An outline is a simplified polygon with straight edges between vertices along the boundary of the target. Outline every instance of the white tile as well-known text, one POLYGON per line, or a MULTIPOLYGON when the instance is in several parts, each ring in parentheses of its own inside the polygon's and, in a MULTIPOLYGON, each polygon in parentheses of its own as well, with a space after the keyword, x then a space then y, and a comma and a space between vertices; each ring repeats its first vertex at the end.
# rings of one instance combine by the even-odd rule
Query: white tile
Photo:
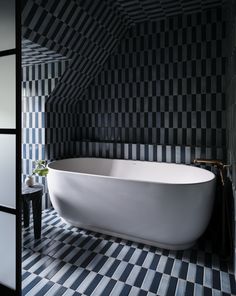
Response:
POLYGON ((121 262, 118 266, 113 275, 112 276, 113 279, 118 280, 119 280, 121 276, 128 264, 127 262, 121 262))
POLYGON ((133 284, 134 286, 134 283, 141 269, 141 267, 139 266, 135 265, 132 269, 130 273, 130 274, 126 280, 126 283, 132 286, 133 284))
POLYGON ((91 295, 92 296, 102 296, 103 294, 103 292, 108 283, 109 283, 110 279, 111 278, 105 277, 103 277, 101 281, 100 281, 98 285, 91 295))
POLYGON ((151 267, 150 266, 153 260, 154 256, 154 254, 149 252, 146 257, 142 265, 142 267, 147 268, 147 269, 151 267))
POLYGON ((44 286, 45 285, 49 282, 48 281, 47 279, 41 279, 26 295, 24 296, 35 296, 44 286))
MULTIPOLYGON (((27 270, 30 272, 34 272, 41 266, 48 261, 49 257, 45 256, 41 258, 40 258, 34 265, 27 270)), ((24 262, 23 263, 24 265, 24 262)))
MULTIPOLYGON (((65 294, 64 292, 62 296, 70 296, 74 295, 75 291, 71 289, 69 289, 65 291, 65 294)), ((50 294, 50 296, 51 296, 51 295, 50 294)))
POLYGON ((83 253, 76 261, 77 262, 73 262, 74 265, 80 266, 84 260, 90 256, 91 254, 91 252, 87 251, 83 253))
POLYGON ((163 273, 165 268, 166 264, 168 258, 165 256, 161 256, 156 269, 158 272, 163 273))
POLYGON ((136 287, 132 287, 128 295, 129 296, 137 296, 139 293, 140 289, 136 287))
POLYGON ((189 263, 187 275, 187 281, 194 282, 195 282, 196 272, 196 264, 189 263))
POLYGON ((61 287, 62 286, 56 283, 54 283, 54 285, 46 292, 47 293, 43 295, 46 296, 57 296, 57 293, 58 291, 61 287))
POLYGON ((123 247, 120 252, 116 258, 116 259, 121 260, 123 260, 125 256, 128 252, 130 249, 128 246, 123 246, 123 247))
POLYGON ((55 275, 54 273, 54 275, 51 279, 51 281, 56 282, 58 282, 65 273, 71 268, 71 264, 65 264, 62 268, 61 267, 55 275))
MULTIPOLYGON (((119 296, 122 294, 120 294, 122 290, 123 289, 125 284, 123 282, 117 281, 111 292, 111 295, 114 296, 119 296)), ((95 294, 94 296, 96 296, 95 294)))
POLYGON ((212 269, 208 268, 209 267, 204 267, 203 285, 207 287, 212 288, 213 286, 213 278, 212 269))
POLYGON ((29 276, 22 281, 22 290, 36 278, 37 276, 33 274, 30 274, 29 276))
POLYGON ((230 285, 229 274, 225 273, 226 272, 222 272, 220 273, 221 289, 222 291, 228 293, 232 292, 231 291, 230 285))
POLYGON ((46 266, 48 267, 44 269, 39 275, 39 276, 43 278, 44 277, 57 266, 60 262, 60 260, 56 259, 56 260, 52 262, 49 266, 46 266))
POLYGON ((98 263, 103 257, 103 255, 101 254, 96 254, 96 255, 87 266, 86 269, 91 270, 93 270, 98 263))
POLYGON ((105 255, 107 256, 111 256, 112 254, 118 246, 120 244, 115 243, 114 242, 106 252, 105 255))
POLYGON ((99 274, 105 275, 115 260, 115 258, 110 258, 112 257, 108 258, 104 265, 102 267, 98 272, 99 272, 99 274))
POLYGON ((136 264, 137 261, 142 252, 143 251, 139 249, 135 249, 135 250, 132 255, 129 261, 129 263, 134 264, 136 264))
POLYGON ((87 276, 83 281, 81 284, 80 282, 80 284, 76 290, 76 291, 80 293, 84 293, 87 288, 91 283, 93 281, 97 274, 94 272, 90 272, 87 276))
POLYGON ((177 285, 176 287, 175 296, 181 296, 185 295, 186 283, 186 281, 181 279, 178 279, 177 285))
POLYGON ((179 260, 174 260, 174 262, 171 272, 171 276, 178 278, 181 267, 182 262, 179 260))
POLYGON ((222 296, 222 292, 218 290, 214 289, 212 289, 212 296, 222 296))
POLYGON ((204 291, 203 286, 198 284, 194 284, 194 296, 204 295, 204 291))
POLYGON ((82 268, 78 267, 69 277, 63 284, 63 286, 67 288, 71 287, 71 286, 75 281, 82 273, 85 270, 82 268))
POLYGON ((165 296, 168 288, 170 278, 171 277, 165 274, 163 274, 160 282, 159 285, 157 293, 159 295, 165 296))
POLYGON ((146 274, 142 284, 141 289, 145 290, 149 290, 150 287, 152 283, 153 279, 155 275, 155 271, 149 269, 146 274))

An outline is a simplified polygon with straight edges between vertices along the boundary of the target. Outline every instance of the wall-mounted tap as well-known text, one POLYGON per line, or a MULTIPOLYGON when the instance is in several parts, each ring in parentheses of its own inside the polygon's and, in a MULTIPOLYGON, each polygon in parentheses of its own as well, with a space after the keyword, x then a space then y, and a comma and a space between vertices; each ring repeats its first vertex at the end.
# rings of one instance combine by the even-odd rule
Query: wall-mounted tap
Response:
POLYGON ((194 164, 210 164, 218 167, 223 166, 225 165, 220 161, 218 160, 200 159, 194 159, 194 164))
POLYGON ((221 161, 217 160, 201 159, 194 159, 193 163, 196 164, 207 164, 215 166, 219 171, 221 179, 222 185, 224 185, 224 182, 226 175, 227 172, 226 169, 232 166, 230 165, 225 164, 221 161))

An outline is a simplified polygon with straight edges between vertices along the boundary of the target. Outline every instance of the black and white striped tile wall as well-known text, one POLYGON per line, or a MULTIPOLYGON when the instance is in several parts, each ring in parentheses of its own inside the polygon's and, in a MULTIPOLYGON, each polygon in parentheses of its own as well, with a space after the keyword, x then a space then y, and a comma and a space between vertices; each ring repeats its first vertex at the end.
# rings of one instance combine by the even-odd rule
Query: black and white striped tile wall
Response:
POLYGON ((75 157, 74 151, 75 144, 77 125, 77 109, 76 105, 72 104, 66 105, 68 104, 59 104, 57 103, 49 106, 46 101, 46 158, 49 160, 65 158, 70 157, 75 157))
POLYGON ((108 143, 100 142, 80 141, 75 143, 76 154, 77 156, 96 157, 106 158, 129 159, 138 160, 153 161, 173 163, 179 163, 192 164, 193 159, 197 158, 208 159, 222 158, 222 148, 211 149, 211 147, 177 146, 166 145, 148 144, 117 143, 107 142, 108 143))
MULTIPOLYGON (((235 203, 234 209, 236 208, 236 38, 235 40, 236 32, 236 1, 228 0, 228 10, 227 37, 228 60, 227 67, 226 91, 227 105, 227 148, 228 146, 227 157, 228 163, 231 164, 231 169, 229 170, 233 183, 233 188, 235 203)), ((236 211, 234 210, 235 215, 235 231, 234 235, 235 241, 235 265, 235 278, 236 276, 236 211)))
MULTIPOLYGON (((102 71, 95 79, 88 89, 83 99, 79 101, 78 130, 78 140, 82 141, 103 142, 137 143, 147 145, 189 146, 192 152, 195 148, 203 152, 209 150, 212 157, 221 159, 225 157, 225 101, 224 86, 225 64, 226 60, 224 51, 225 25, 223 12, 220 8, 185 16, 177 16, 153 23, 149 22, 138 24, 131 29, 105 64, 102 71)), ((82 150, 82 154, 87 153, 87 149, 82 150)))
MULTIPOLYGON (((71 61, 64 74, 46 102, 46 159, 51 159, 90 154, 123 157, 123 151, 129 150, 128 157, 138 159, 171 161, 189 163, 195 156, 223 159, 225 155, 225 109, 224 86, 225 60, 223 41, 225 37, 225 23, 221 8, 190 14, 193 11, 204 10, 207 6, 199 8, 196 1, 182 11, 183 16, 176 16, 157 22, 138 23, 134 11, 141 13, 137 5, 132 4, 132 13, 127 2, 117 1, 109 2, 39 1, 27 0, 23 6, 23 36, 28 39, 65 57, 70 57, 71 61), (92 81, 98 71, 102 72, 92 81), (107 148, 109 142, 113 152, 107 148), (106 24, 112 17, 113 23, 106 24), (86 145, 90 145, 89 150, 85 149, 86 145), (137 24, 131 28, 129 24, 137 24), (125 32, 129 33, 124 37, 125 32), (40 22, 44 18, 45 22, 40 22), (142 154, 144 148, 144 158, 142 154)), ((153 20, 153 16, 149 14, 144 21, 153 20)), ((208 5, 215 6, 217 1, 208 1, 208 5)), ((171 16, 170 11, 166 7, 165 16, 171 16)), ((175 8, 177 3, 171 2, 175 8)))
POLYGON ((53 109, 53 105, 61 101, 72 101, 79 98, 94 77, 101 69, 105 61, 117 44, 119 40, 123 37, 128 28, 126 21, 113 6, 113 1, 69 1, 65 0, 39 1, 27 0, 24 4, 22 15, 22 33, 24 38, 59 53, 63 56, 66 56, 72 60, 59 85, 51 96, 48 103, 52 104, 47 107, 53 109))
POLYGON ((23 11, 23 26, 22 30, 24 38, 28 39, 71 59, 71 61, 59 83, 51 94, 46 103, 46 110, 47 114, 46 127, 47 131, 46 140, 48 154, 48 158, 53 159, 72 155, 74 146, 72 142, 75 138, 77 114, 77 110, 76 106, 79 99, 98 72, 100 72, 104 63, 119 41, 128 29, 125 18, 124 20, 118 11, 114 9, 112 2, 102 1, 68 1, 64 0, 60 1, 36 1, 30 0, 26 2, 23 11), (44 22, 40 21, 44 18, 44 22))
MULTIPOLYGON (((166 2, 140 1, 65 1, 39 1, 29 0, 24 2, 22 16, 22 31, 24 38, 56 52, 61 55, 71 59, 71 63, 47 102, 46 106, 47 116, 47 139, 49 158, 60 158, 62 151, 64 156, 72 151, 72 141, 79 139, 74 136, 74 130, 71 124, 76 121, 77 104, 96 75, 103 69, 103 65, 125 35, 131 25, 144 21, 151 21, 181 13, 185 15, 186 22, 190 19, 187 15, 192 12, 200 11, 223 4, 221 0, 195 1, 170 1, 166 2), (55 127, 54 121, 61 122, 67 122, 67 128, 62 124, 55 127), (62 141, 62 134, 71 140, 62 141)), ((122 70, 122 79, 133 66, 133 72, 141 70, 133 76, 141 75, 133 84, 134 90, 140 83, 143 94, 137 94, 137 104, 131 107, 132 111, 139 113, 138 108, 143 108, 128 131, 123 129, 129 124, 127 105, 123 107, 121 112, 125 112, 125 126, 118 126, 120 131, 116 131, 116 141, 123 141, 123 133, 127 133, 129 137, 134 134, 132 141, 139 142, 140 137, 144 140, 152 138, 152 143, 171 144, 179 139, 178 145, 189 145, 189 141, 202 141, 204 148, 211 144, 216 145, 223 141, 224 135, 220 130, 221 126, 213 126, 213 132, 209 134, 211 123, 220 122, 218 109, 222 103, 220 86, 214 91, 212 102, 208 98, 209 94, 206 90, 201 101, 202 107, 197 105, 200 101, 198 97, 205 85, 222 85, 218 73, 222 74, 223 69, 218 69, 218 60, 222 61, 221 47, 219 38, 223 37, 221 17, 211 15, 205 19, 195 20, 189 24, 177 24, 177 29, 171 28, 162 33, 159 29, 152 29, 148 37, 152 44, 150 50, 155 55, 160 53, 162 65, 159 71, 165 71, 154 92, 150 89, 152 80, 147 81, 148 71, 153 71, 150 65, 143 70, 138 66, 142 66, 145 49, 137 48, 137 59, 132 66, 122 70), (182 65, 174 62, 175 52, 166 54, 164 48, 166 44, 170 46, 176 42, 176 33, 179 52, 184 51, 182 56, 185 60, 182 65), (174 109, 168 113, 170 125, 168 129, 162 112, 162 117, 155 118, 155 112, 160 103, 161 108, 174 109), (184 93, 178 89, 177 96, 173 93, 170 99, 164 103, 163 96, 170 96, 163 90, 169 87, 174 90, 179 87, 183 88, 184 93), (147 103, 147 97, 158 96, 158 93, 163 101, 147 103), (217 50, 214 54, 214 61, 209 58, 211 46, 216 46, 217 50), (193 103, 195 113, 191 114, 189 110, 189 95, 193 103), (186 75, 184 83, 177 80, 180 69, 183 73, 179 76, 186 75), (213 62, 212 71, 216 74, 210 79, 209 67, 209 62, 213 62), (199 46, 201 41, 205 42, 199 59, 199 46), (196 93, 191 96, 188 91, 190 87, 196 88, 196 93), (201 75, 205 78, 196 77, 190 79, 189 68, 192 74, 201 75), (195 126, 192 132, 188 123, 192 120, 195 126), (198 59, 202 61, 200 72, 196 72, 199 68, 198 59), (173 75, 171 79, 164 81, 167 74, 173 75), (178 106, 182 104, 184 108, 176 108, 176 99, 178 99, 178 106), (147 118, 145 108, 152 109, 147 118), (189 61, 189 53, 193 55, 194 62, 189 61), (188 40, 191 33, 195 36, 193 40, 188 40), (199 121, 200 114, 199 110, 205 112, 199 121), (173 64, 168 67, 167 63, 171 63, 173 58, 173 64), (192 47, 190 43, 196 43, 192 47), (209 112, 211 108, 215 112, 209 112), (159 44, 161 49, 157 50, 159 44), (180 111, 184 112, 182 117, 180 111), (203 20, 203 25, 199 24, 203 20), (146 81, 141 81, 142 77, 146 81)), ((138 32, 142 25, 135 29, 131 30, 130 42, 146 42, 143 35, 138 32)), ((130 86, 123 83, 119 77, 116 81, 119 86, 119 92, 126 88, 125 93, 130 86)), ((148 57, 155 64, 159 61, 153 56, 148 57)), ((108 94, 111 99, 111 105, 117 98, 108 94)), ((117 55, 121 56, 124 49, 119 48, 117 55)), ((152 79, 158 79, 158 69, 152 79)), ((120 60, 118 67, 124 66, 120 60)), ((134 99, 130 99, 130 106, 134 99)), ((133 59, 135 55, 130 52, 133 59)), ((115 71, 120 69, 110 68, 115 71)), ((105 87, 109 91, 109 85, 105 87)), ((127 59, 124 54, 122 58, 127 59)), ((134 96, 136 91, 132 90, 134 96)))
MULTIPOLYGON (((54 63, 40 64, 22 67, 22 180, 23 182, 26 176, 32 173, 33 161, 41 159, 48 159, 45 150, 45 116, 45 103, 51 93, 55 87, 69 62, 65 61, 62 61, 54 63)), ((38 178, 36 179, 45 184, 44 178, 38 178)), ((49 201, 45 201, 45 205, 46 207, 49 201)))

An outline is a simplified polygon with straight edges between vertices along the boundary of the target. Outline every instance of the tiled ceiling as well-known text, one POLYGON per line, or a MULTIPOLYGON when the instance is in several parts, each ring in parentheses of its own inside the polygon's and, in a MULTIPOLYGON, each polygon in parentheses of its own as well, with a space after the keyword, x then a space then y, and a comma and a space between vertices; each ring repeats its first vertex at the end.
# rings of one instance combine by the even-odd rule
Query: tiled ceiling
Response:
POLYGON ((168 17, 175 15, 182 14, 189 14, 205 10, 211 8, 219 6, 223 4, 224 0, 115 0, 117 9, 126 16, 130 24, 135 24, 140 22, 151 21, 156 21, 168 17))
MULTIPOLYGON (((55 1, 45 0, 23 0, 22 29, 23 34, 22 49, 22 65, 26 65, 40 63, 46 63, 52 61, 69 58, 73 56, 73 52, 69 48, 57 43, 39 32, 37 28, 43 28, 51 31, 55 23, 57 31, 63 33, 68 29, 72 30, 70 21, 68 24, 65 20, 75 15, 71 13, 67 13, 69 6, 75 10, 79 7, 83 10, 88 10, 91 1, 81 0, 76 0, 58 1, 59 5, 55 5, 55 1), (65 13, 62 13, 63 9, 65 13), (51 17, 51 23, 49 20, 51 17)), ((142 22, 151 21, 155 21, 179 14, 189 14, 205 10, 222 5, 225 0, 92 0, 98 4, 96 14, 103 20, 102 10, 98 8, 100 3, 106 3, 106 6, 111 8, 119 17, 127 28, 132 25, 142 22)), ((51 36, 56 35, 51 33, 51 36)))

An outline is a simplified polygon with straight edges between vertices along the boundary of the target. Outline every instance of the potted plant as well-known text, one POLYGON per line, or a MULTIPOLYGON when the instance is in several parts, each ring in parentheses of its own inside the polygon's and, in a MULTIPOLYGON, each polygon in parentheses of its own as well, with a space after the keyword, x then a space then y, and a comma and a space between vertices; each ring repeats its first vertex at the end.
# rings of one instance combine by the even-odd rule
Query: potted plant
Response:
POLYGON ((46 177, 48 173, 47 162, 44 160, 38 160, 34 162, 35 168, 33 171, 33 175, 34 175, 38 174, 37 175, 42 177, 46 177))
POLYGON ((32 173, 32 175, 29 175, 25 180, 25 184, 30 187, 34 185, 34 180, 33 176, 36 175, 43 177, 46 177, 48 173, 47 162, 44 160, 38 160, 33 162, 35 167, 32 173))

